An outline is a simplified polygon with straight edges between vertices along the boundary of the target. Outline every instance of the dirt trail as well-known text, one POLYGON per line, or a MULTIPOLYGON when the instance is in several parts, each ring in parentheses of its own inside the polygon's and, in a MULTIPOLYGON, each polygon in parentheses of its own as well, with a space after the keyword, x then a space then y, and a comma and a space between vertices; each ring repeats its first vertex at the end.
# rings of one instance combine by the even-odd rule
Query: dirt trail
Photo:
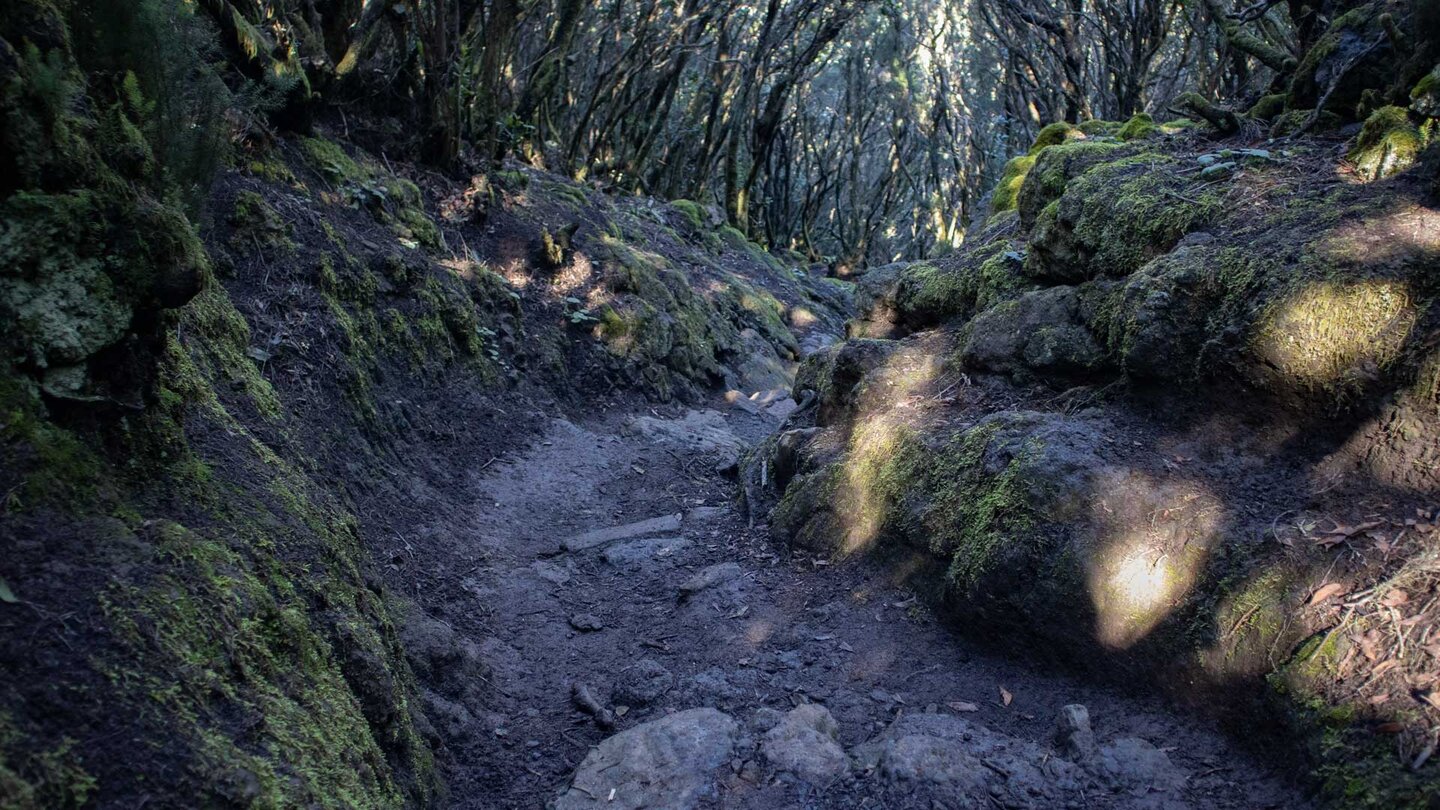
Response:
MULTIPOLYGON (((720 471, 740 443, 751 444, 779 426, 781 419, 718 402, 708 410, 609 415, 579 425, 557 419, 522 455, 477 465, 472 475, 473 523, 431 528, 452 557, 476 561, 459 583, 465 596, 442 603, 440 619, 475 641, 486 668, 489 715, 473 719, 465 745, 453 745, 452 802, 465 808, 540 807, 561 795, 587 752, 610 735, 688 709, 713 706, 736 721, 738 742, 701 778, 698 807, 963 807, 972 803, 955 785, 874 776, 875 760, 857 759, 846 776, 798 778, 759 752, 767 730, 798 704, 821 703, 838 722, 837 741, 850 755, 901 716, 930 713, 963 718, 950 750, 990 740, 1064 785, 1028 784, 990 758, 980 761, 992 782, 971 784, 994 806, 1290 808, 1308 806, 1291 785, 1239 753, 1203 722, 1171 713, 1158 703, 1129 697, 982 654, 939 625, 909 594, 890 585, 883 572, 863 562, 832 566, 776 547, 763 526, 750 527, 732 502, 736 485, 720 471), (1154 744, 1169 758, 1129 781, 1055 775, 1054 732, 1062 706, 1085 704, 1100 744, 1131 736, 1154 744), (573 699, 577 683, 614 717, 614 731, 603 730, 573 699), (626 539, 596 537, 594 531, 658 518, 626 539)), ((571 790, 565 806, 685 806, 683 801, 589 795, 585 786, 571 790)), ((894 776, 894 758, 881 770, 894 776)))

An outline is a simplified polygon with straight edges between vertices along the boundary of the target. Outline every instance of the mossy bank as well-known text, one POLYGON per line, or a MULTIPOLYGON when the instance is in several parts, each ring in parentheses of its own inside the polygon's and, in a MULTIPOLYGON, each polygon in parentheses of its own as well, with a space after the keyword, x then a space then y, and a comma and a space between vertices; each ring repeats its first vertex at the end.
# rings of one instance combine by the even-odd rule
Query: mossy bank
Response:
MULTIPOLYGON (((1436 800, 1436 781, 1423 770, 1437 687, 1428 654, 1404 642, 1407 627, 1429 623, 1437 584, 1425 561, 1435 536, 1440 401, 1435 399, 1440 219, 1424 165, 1412 157, 1435 122, 1391 106, 1377 111, 1349 143, 1336 139, 1255 145, 1137 119, 1122 127, 1051 128, 1000 180, 996 211, 960 252, 936 261, 894 266, 864 285, 872 310, 850 327, 851 340, 810 358, 797 379, 796 396, 816 399, 813 415, 757 452, 751 475, 766 471, 775 532, 796 546, 841 557, 873 551, 890 560, 971 634, 1132 684, 1144 680, 1244 728, 1252 741, 1294 755, 1337 807, 1423 807, 1436 800), (1254 735, 1255 717, 1280 733, 1254 735)), ((765 506, 767 493, 753 477, 752 501, 765 506)))

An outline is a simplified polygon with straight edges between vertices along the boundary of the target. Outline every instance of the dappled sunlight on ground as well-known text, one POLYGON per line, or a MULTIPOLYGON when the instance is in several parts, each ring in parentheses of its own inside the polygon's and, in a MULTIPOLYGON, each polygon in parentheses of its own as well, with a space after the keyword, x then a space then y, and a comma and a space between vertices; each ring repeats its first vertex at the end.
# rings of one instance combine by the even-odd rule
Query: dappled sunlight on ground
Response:
POLYGON ((482 266, 468 257, 454 256, 448 259, 437 262, 458 277, 470 280, 476 277, 476 272, 482 266))
POLYGON ((496 271, 509 285, 517 290, 524 290, 530 285, 531 277, 525 262, 517 259, 504 262, 496 266, 496 271))
POLYGON ((1140 472, 1120 472, 1100 477, 1092 517, 1102 537, 1088 570, 1088 586, 1097 619, 1096 637, 1111 649, 1126 649, 1140 641, 1182 604, 1200 575, 1211 548, 1218 542, 1224 513, 1222 504, 1202 485, 1186 482, 1160 482, 1140 472))
POLYGON ((557 295, 571 295, 592 281, 594 274, 593 262, 584 253, 576 252, 571 262, 557 272, 551 281, 551 288, 557 295))
POLYGON ((588 309, 595 310, 614 301, 615 296, 607 289, 603 287, 597 286, 589 290, 585 295, 583 299, 588 309))
POLYGON ((770 640, 776 629, 772 620, 762 618, 753 620, 746 625, 744 635, 747 642, 754 647, 760 647, 770 640))

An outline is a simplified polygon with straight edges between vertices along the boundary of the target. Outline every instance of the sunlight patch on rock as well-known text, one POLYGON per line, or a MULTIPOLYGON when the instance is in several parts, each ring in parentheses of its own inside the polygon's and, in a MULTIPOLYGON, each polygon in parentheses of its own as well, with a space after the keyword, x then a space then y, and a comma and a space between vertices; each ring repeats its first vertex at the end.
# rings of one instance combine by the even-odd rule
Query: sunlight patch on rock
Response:
POLYGON ((1089 591, 1096 614, 1096 636, 1106 647, 1125 650, 1143 639, 1181 605, 1199 578, 1210 548, 1218 541, 1223 507, 1204 487, 1196 484, 1155 481, 1143 473, 1133 472, 1102 476, 1095 491, 1106 494, 1094 502, 1094 519, 1104 538, 1088 574, 1089 591))
POLYGON ((1328 282, 1314 284, 1272 307, 1262 320, 1253 344, 1257 355, 1283 375, 1310 387, 1341 388, 1372 378, 1397 359, 1417 318, 1417 310, 1405 283, 1378 279, 1347 285, 1328 282))

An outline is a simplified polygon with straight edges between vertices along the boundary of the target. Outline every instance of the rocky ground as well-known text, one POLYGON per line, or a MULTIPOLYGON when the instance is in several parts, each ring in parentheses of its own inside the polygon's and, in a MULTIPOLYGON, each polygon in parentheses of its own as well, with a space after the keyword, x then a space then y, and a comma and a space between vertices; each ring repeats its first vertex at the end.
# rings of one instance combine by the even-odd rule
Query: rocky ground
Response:
POLYGON ((778 429, 796 403, 777 392, 694 410, 621 408, 576 422, 555 418, 534 442, 490 462, 475 459, 464 487, 473 506, 465 521, 419 528, 401 566, 431 573, 416 600, 427 605, 432 618, 410 624, 405 642, 426 690, 426 712, 452 747, 451 800, 462 807, 736 807, 1304 807, 1307 803, 1285 779, 1239 751, 1203 721, 1173 713, 1156 701, 1122 694, 978 651, 941 625, 892 575, 867 562, 836 563, 779 546, 738 504, 732 472, 739 451, 778 429), (461 687, 477 678, 484 683, 469 700, 461 687))

